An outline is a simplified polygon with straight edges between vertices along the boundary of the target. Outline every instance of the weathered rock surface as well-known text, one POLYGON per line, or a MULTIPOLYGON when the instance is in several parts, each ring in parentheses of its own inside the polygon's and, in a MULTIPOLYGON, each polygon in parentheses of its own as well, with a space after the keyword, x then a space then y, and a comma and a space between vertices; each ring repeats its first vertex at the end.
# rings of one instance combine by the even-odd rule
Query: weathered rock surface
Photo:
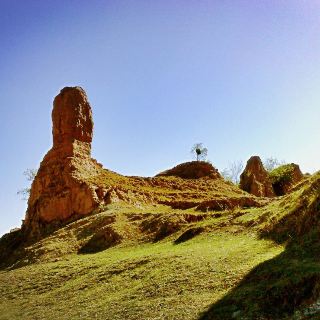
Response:
POLYGON ((167 170, 156 175, 157 176, 174 176, 186 179, 198 179, 204 177, 208 177, 213 179, 217 179, 222 177, 221 176, 218 171, 218 170, 213 167, 210 163, 202 161, 191 161, 193 162, 188 162, 180 164, 171 169, 167 170))
POLYGON ((91 158, 91 145, 93 134, 93 124, 91 108, 84 90, 79 87, 65 87, 53 101, 52 122, 53 146, 45 156, 32 184, 26 216, 22 226, 21 232, 25 239, 37 239, 68 223, 95 212, 106 204, 117 202, 141 207, 145 205, 164 205, 182 209, 195 208, 202 211, 213 210, 223 210, 237 207, 260 206, 261 203, 232 184, 225 181, 214 167, 210 163, 198 161, 184 163, 164 172, 153 178, 127 177, 105 169, 95 160, 91 158))
POLYGON ((243 172, 240 177, 240 185, 239 185, 241 189, 259 197, 271 197, 275 196, 271 182, 268 172, 264 168, 261 159, 257 156, 252 156, 247 162, 246 166, 243 172))
POLYGON ((86 95, 83 89, 79 87, 67 87, 62 89, 59 95, 54 100, 54 107, 52 113, 52 118, 53 126, 52 130, 53 138, 53 146, 59 146, 63 144, 69 144, 75 141, 75 140, 87 143, 90 151, 93 133, 93 125, 92 112, 86 95))
POLYGON ((300 169, 299 165, 292 163, 290 164, 283 165, 277 168, 270 172, 270 177, 274 191, 277 196, 281 196, 291 192, 292 187, 302 180, 303 180, 304 176, 300 169))
POLYGON ((86 215, 90 213, 97 208, 101 200, 96 192, 95 186, 88 181, 89 177, 93 177, 101 172, 101 165, 95 160, 91 158, 91 145, 93 133, 93 124, 91 108, 86 95, 83 89, 79 87, 65 87, 54 100, 52 115, 53 129, 53 147, 45 156, 41 164, 37 174, 32 184, 26 216, 22 228, 29 235, 38 236, 51 226, 62 224, 67 221, 86 215))

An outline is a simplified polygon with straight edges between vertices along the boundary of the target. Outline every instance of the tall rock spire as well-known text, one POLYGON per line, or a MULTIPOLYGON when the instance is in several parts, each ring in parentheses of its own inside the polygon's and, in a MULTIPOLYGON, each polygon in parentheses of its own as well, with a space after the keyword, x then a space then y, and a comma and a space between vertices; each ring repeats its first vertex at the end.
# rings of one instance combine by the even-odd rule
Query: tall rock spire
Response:
POLYGON ((23 230, 29 235, 39 236, 44 233, 53 226, 57 226, 73 220, 90 213, 99 206, 99 199, 96 193, 96 189, 94 185, 88 181, 88 177, 93 177, 101 172, 101 165, 91 158, 91 145, 93 133, 93 128, 92 111, 85 92, 81 87, 66 87, 60 91, 54 100, 52 115, 53 148, 45 155, 31 188, 26 217, 23 223, 23 230))

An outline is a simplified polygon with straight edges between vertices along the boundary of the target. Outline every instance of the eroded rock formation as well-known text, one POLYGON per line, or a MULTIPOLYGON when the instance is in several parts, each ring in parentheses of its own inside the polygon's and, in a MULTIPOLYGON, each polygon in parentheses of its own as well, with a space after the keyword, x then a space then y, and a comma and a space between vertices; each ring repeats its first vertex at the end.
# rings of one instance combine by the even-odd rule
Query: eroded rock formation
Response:
MULTIPOLYGON (((95 160, 91 158, 91 145, 93 133, 93 124, 91 108, 84 90, 79 87, 65 87, 53 101, 52 122, 53 145, 42 161, 40 167, 32 185, 25 219, 22 226, 22 232, 26 239, 38 238, 70 222, 92 213, 109 203, 119 202, 137 206, 162 204, 183 209, 194 208, 202 211, 231 209, 236 206, 259 206, 260 202, 236 188, 231 184, 224 181, 218 171, 210 163, 198 161, 184 163, 164 172, 153 178, 126 177, 105 169, 95 160), (176 176, 184 179, 168 179, 160 176, 176 176)), ((248 191, 260 195, 254 188, 261 175, 257 175, 248 191)))
POLYGON ((268 172, 264 168, 261 159, 257 156, 252 156, 247 162, 245 169, 240 177, 240 187, 241 189, 259 197, 271 197, 275 196, 271 182, 268 172))
POLYGON ((89 177, 95 176, 101 172, 101 165, 95 160, 91 158, 91 145, 93 133, 93 124, 91 108, 86 95, 83 89, 79 87, 65 87, 54 100, 52 114, 53 130, 53 147, 45 156, 34 180, 31 189, 26 216, 22 227, 25 233, 32 236, 39 236, 49 228, 80 217, 90 213, 99 206, 100 200, 95 187, 88 181, 89 177))
POLYGON ((300 169, 299 165, 292 163, 290 164, 283 165, 277 168, 270 172, 270 176, 273 188, 276 195, 279 196, 285 195, 291 191, 292 187, 302 180, 304 176, 300 169))
POLYGON ((204 177, 208 177, 213 179, 217 179, 222 177, 221 176, 218 171, 218 170, 213 167, 210 163, 203 161, 191 161, 193 162, 188 162, 180 164, 171 169, 165 171, 158 174, 157 176, 174 176, 186 179, 198 179, 204 177))

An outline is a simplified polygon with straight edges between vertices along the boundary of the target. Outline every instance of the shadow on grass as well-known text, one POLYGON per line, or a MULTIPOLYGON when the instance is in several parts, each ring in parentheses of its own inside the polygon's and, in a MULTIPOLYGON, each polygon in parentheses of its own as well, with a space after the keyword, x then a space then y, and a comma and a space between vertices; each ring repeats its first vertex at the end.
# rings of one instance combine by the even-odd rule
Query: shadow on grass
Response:
POLYGON ((2 270, 6 268, 12 264, 16 261, 18 256, 22 256, 24 252, 23 248, 22 248, 25 241, 24 237, 20 229, 17 230, 3 235, 0 239, 0 270, 2 270))
POLYGON ((202 233, 205 229, 206 228, 200 227, 192 227, 183 232, 175 241, 174 239, 174 244, 179 244, 187 241, 202 233))
POLYGON ((99 232, 95 234, 78 250, 78 254, 87 254, 100 252, 105 250, 121 242, 122 238, 112 227, 113 226, 108 226, 99 232))
MULTIPOLYGON (((261 238, 267 238, 279 243, 287 243, 285 251, 276 257, 259 265, 246 275, 239 284, 220 300, 214 304, 204 313, 200 316, 199 320, 212 319, 285 319, 298 308, 306 306, 318 298, 320 291, 320 194, 320 180, 318 178, 297 202, 295 208, 289 213, 285 215, 268 231, 261 234, 261 238)), ((316 318, 303 318, 307 320, 316 318)))
POLYGON ((309 303, 313 301, 319 295, 320 289, 319 283, 320 277, 320 261, 319 257, 320 247, 320 232, 314 230, 298 241, 293 242, 287 245, 286 250, 278 256, 259 265, 246 275, 239 284, 220 300, 214 304, 204 313, 199 318, 200 320, 211 319, 283 319, 288 315, 292 315, 296 308, 302 306, 304 302, 309 303))

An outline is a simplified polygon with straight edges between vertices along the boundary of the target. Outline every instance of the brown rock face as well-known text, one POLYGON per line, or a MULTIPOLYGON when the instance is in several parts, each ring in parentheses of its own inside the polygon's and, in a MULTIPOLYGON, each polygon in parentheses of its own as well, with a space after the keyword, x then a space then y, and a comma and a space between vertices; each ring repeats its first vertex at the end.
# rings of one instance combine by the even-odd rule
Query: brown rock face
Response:
POLYGON ((240 177, 240 187, 241 189, 259 197, 271 197, 275 196, 270 179, 268 173, 264 168, 260 157, 256 156, 252 156, 247 162, 245 169, 240 177))
POLYGON ((102 170, 100 165, 95 160, 91 158, 91 144, 93 132, 93 124, 91 108, 86 95, 83 89, 79 87, 65 87, 54 100, 54 104, 52 113, 53 131, 53 147, 45 156, 42 162, 32 185, 25 220, 23 224, 23 229, 28 235, 39 236, 52 226, 56 226, 88 214, 98 207, 99 203, 99 198, 97 195, 95 186, 89 183, 87 178, 97 175, 102 170))
POLYGON ((216 179, 221 178, 221 176, 218 171, 218 170, 213 167, 210 163, 202 161, 191 161, 193 162, 188 162, 180 164, 173 168, 160 173, 156 176, 174 176, 186 179, 198 179, 204 177, 210 177, 208 178, 216 179))
POLYGON ((52 131, 53 135, 53 147, 63 144, 69 144, 75 141, 75 140, 88 143, 92 143, 93 129, 93 124, 91 108, 87 99, 87 97, 83 89, 79 87, 71 88, 73 87, 67 87, 62 89, 59 95, 54 100, 54 107, 52 113, 52 117, 53 127, 52 131))

